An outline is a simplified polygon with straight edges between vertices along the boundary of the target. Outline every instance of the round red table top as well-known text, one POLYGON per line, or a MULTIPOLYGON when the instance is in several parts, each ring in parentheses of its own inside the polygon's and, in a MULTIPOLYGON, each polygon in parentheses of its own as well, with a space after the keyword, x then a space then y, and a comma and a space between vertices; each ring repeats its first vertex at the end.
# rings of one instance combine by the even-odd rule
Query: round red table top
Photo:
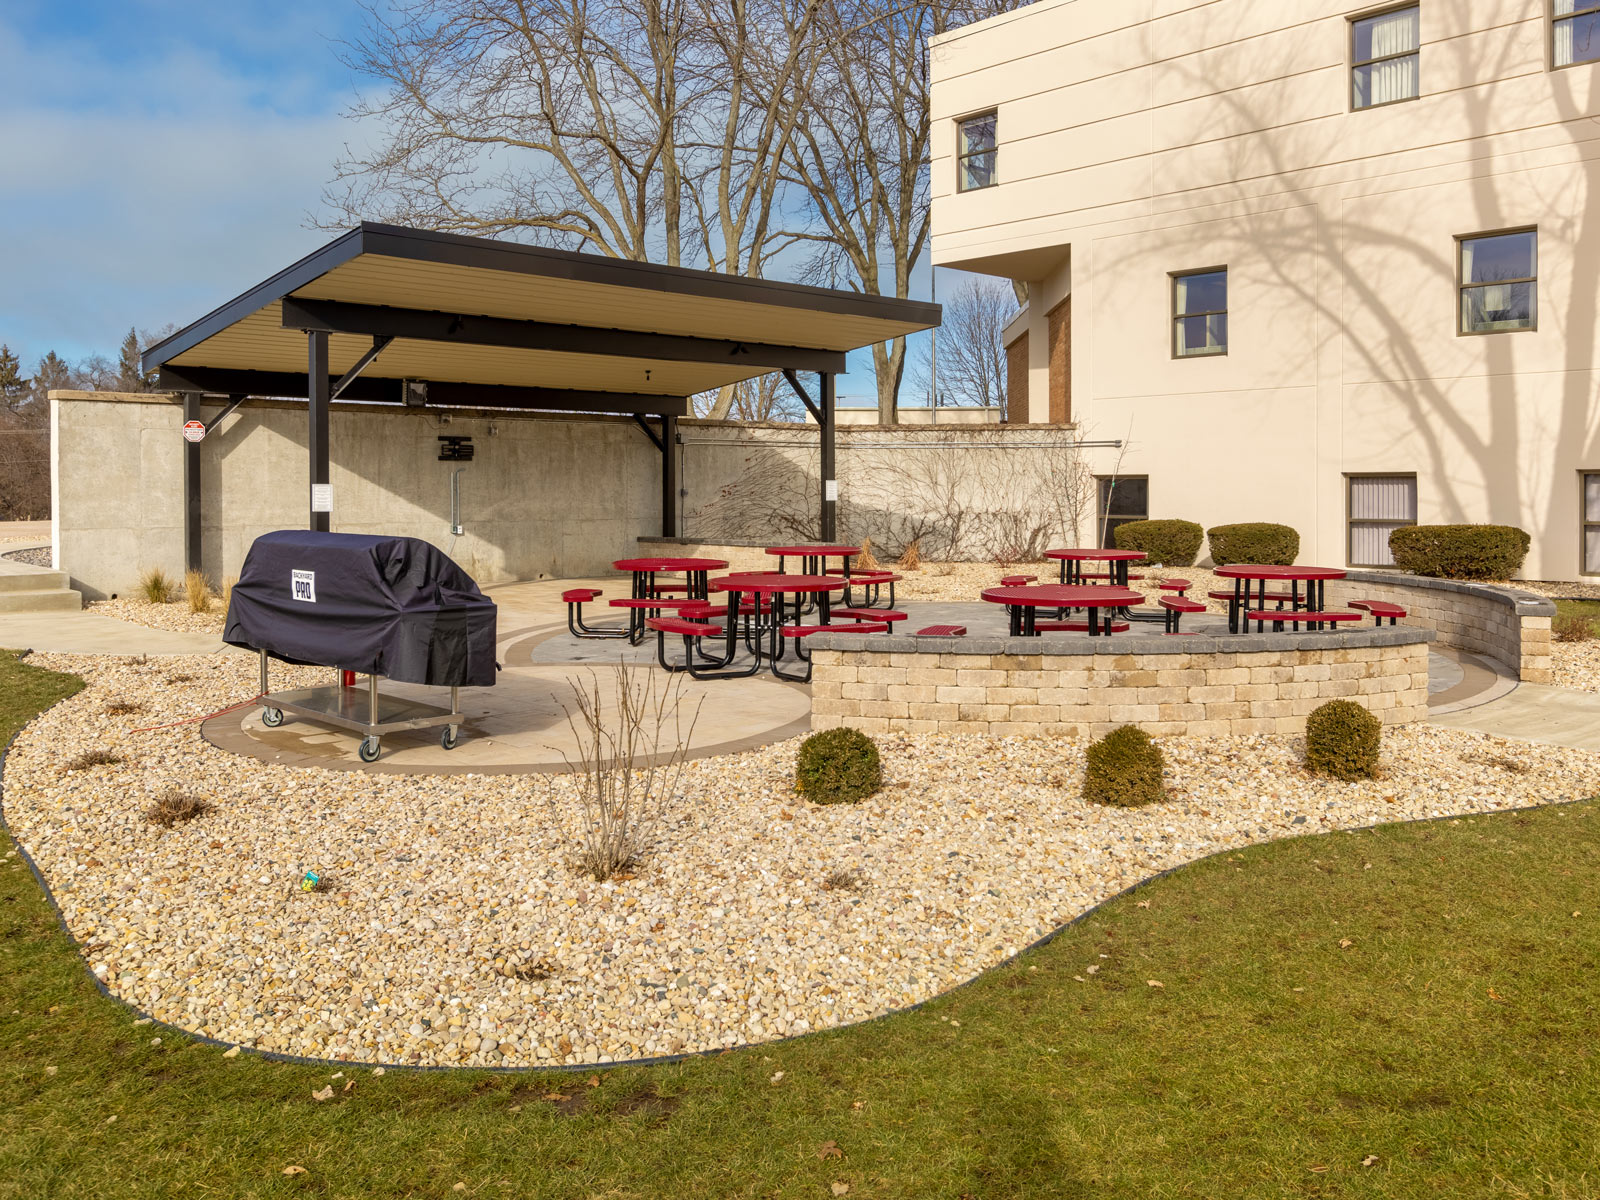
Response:
POLYGON ((1232 564, 1214 568, 1213 574, 1226 578, 1277 580, 1323 580, 1345 578, 1344 569, 1293 565, 1232 564))
POLYGON ((848 558, 860 554, 860 547, 843 545, 796 545, 792 546, 769 547, 764 551, 769 555, 787 557, 831 557, 848 558))
POLYGON ((1146 552, 1130 550, 1082 548, 1047 549, 1044 553, 1045 558, 1068 561, 1138 561, 1146 558, 1146 552))
POLYGON ((1133 589, 1112 586, 1098 586, 1050 584, 987 588, 981 594, 982 599, 989 602, 1027 607, 1074 608, 1125 607, 1144 603, 1145 597, 1133 589))
POLYGON ((682 557, 657 557, 616 560, 613 564, 614 569, 633 572, 700 572, 723 569, 729 565, 727 561, 710 558, 682 557))
POLYGON ((807 594, 843 590, 846 582, 842 576, 816 576, 773 572, 764 574, 751 574, 723 577, 711 580, 708 585, 710 591, 768 594, 807 594))

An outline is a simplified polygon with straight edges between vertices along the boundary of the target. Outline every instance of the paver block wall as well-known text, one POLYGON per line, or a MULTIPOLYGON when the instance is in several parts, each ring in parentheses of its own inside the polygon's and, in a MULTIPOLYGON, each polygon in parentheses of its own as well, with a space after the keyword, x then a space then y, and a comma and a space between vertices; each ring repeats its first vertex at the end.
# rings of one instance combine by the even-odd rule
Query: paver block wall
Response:
POLYGON ((1397 645, 1193 653, 1073 653, 1001 654, 818 649, 813 652, 813 728, 848 726, 870 733, 902 731, 1098 737, 1124 724, 1135 724, 1152 734, 1214 736, 1260 733, 1303 734, 1307 715, 1327 700, 1347 697, 1364 705, 1386 724, 1409 724, 1426 718, 1428 694, 1428 641, 1420 639, 1397 645))
POLYGON ((1351 600, 1368 599, 1396 603, 1408 611, 1401 623, 1435 631, 1441 644, 1494 659, 1526 682, 1549 683, 1552 679, 1551 621, 1556 609, 1547 598, 1513 588, 1370 571, 1349 572, 1346 579, 1326 583, 1326 595, 1329 608, 1345 609, 1351 600))

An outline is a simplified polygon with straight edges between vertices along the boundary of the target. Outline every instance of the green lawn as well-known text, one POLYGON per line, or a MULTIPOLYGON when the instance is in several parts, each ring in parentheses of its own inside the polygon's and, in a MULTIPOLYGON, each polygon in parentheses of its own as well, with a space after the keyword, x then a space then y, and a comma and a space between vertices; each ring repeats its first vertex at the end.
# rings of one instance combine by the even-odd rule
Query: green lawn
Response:
POLYGON ((1554 602, 1557 610, 1556 621, 1566 618, 1582 618, 1589 621, 1594 626, 1600 629, 1600 600, 1558 600, 1554 602))
MULTIPOLYGON (((850 1197, 1369 1197, 1600 1197, 1600 895, 1600 811, 1587 804, 1520 814, 1301 839, 1199 863, 1107 907, 1041 950, 926 1008, 871 1025, 689 1063, 584 1076, 346 1070, 326 1103, 311 1099, 337 1069, 288 1066, 223 1053, 156 1026, 135 1027, 131 1012, 99 996, 26 869, 9 858, 0 875, 0 1197, 830 1197, 844 1184, 850 1197)), ((0 737, 76 684, 0 656, 0 737)))

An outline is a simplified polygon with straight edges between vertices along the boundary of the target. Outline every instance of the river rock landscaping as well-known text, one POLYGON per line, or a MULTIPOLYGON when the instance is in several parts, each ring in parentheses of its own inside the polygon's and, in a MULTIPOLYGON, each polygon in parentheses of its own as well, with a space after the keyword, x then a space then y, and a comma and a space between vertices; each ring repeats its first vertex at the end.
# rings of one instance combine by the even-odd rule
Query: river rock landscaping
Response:
POLYGON ((9 830, 42 869, 90 968, 115 995, 180 1028, 263 1050, 363 1062, 524 1066, 593 1063, 740 1045, 855 1022, 924 1000, 969 979, 1111 895, 1174 865, 1254 842, 1383 822, 1492 811, 1579 798, 1600 792, 1600 755, 1426 726, 1386 732, 1380 779, 1347 784, 1307 774, 1296 738, 1165 739, 1168 799, 1143 810, 1104 809, 1080 799, 1085 744, 1070 740, 919 736, 880 738, 885 789, 863 803, 813 807, 794 793, 795 740, 746 754, 690 762, 650 850, 632 873, 600 885, 572 869, 577 823, 575 780, 567 776, 396 776, 278 767, 213 748, 188 721, 255 694, 255 660, 240 654, 139 661, 36 654, 30 662, 83 675, 89 686, 27 726, 7 758, 2 802, 9 830), (145 814, 174 789, 206 801, 205 815, 164 828, 145 814), (306 870, 323 876, 321 890, 300 890, 306 870))

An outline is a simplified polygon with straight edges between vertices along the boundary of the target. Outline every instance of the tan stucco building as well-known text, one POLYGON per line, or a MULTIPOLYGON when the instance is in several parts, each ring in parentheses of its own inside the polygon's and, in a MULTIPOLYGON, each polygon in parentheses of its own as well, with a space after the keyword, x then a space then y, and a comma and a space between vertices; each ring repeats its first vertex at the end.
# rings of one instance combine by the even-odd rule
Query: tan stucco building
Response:
POLYGON ((1075 421, 1087 440, 1126 440, 1126 451, 1094 450, 1096 473, 1137 479, 1112 498, 1112 515, 1284 521, 1302 533, 1302 562, 1382 564, 1389 530, 1401 522, 1508 522, 1533 533, 1526 578, 1571 579, 1600 572, 1600 372, 1600 0, 1435 0, 1362 8, 1321 0, 1042 0, 936 39, 932 50, 934 258, 937 263, 1027 281, 1031 303, 1008 330, 1011 421, 1075 421))

